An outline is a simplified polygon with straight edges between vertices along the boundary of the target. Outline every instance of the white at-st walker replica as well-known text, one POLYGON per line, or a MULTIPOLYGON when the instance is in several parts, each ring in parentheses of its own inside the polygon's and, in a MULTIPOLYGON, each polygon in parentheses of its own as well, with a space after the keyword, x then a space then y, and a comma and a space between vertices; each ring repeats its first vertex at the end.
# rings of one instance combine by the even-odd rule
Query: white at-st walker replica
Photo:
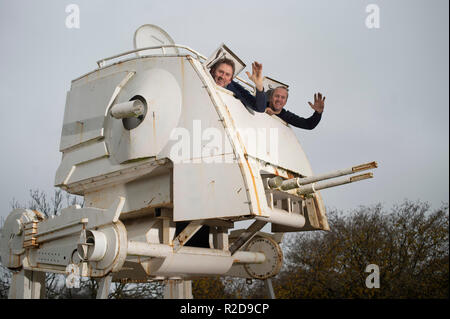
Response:
POLYGON ((192 278, 218 275, 246 278, 267 279, 277 275, 282 265, 282 251, 279 245, 284 232, 329 230, 325 209, 318 190, 372 177, 371 173, 335 180, 329 179, 377 167, 374 162, 314 177, 308 160, 291 128, 277 117, 249 110, 229 91, 216 85, 207 68, 224 54, 240 63, 239 58, 223 45, 208 59, 186 46, 176 45, 164 31, 155 26, 146 25, 139 28, 135 35, 135 49, 100 61, 97 69, 72 81, 67 97, 60 146, 62 161, 56 173, 55 185, 73 194, 84 196, 85 207, 73 206, 62 210, 58 216, 47 219, 38 211, 17 209, 9 214, 1 231, 0 252, 2 264, 13 271, 9 298, 39 298, 45 296, 45 272, 66 274, 68 284, 76 284, 78 276, 96 278, 100 281, 98 298, 106 298, 111 281, 143 282, 166 280, 166 298, 192 297, 189 283, 192 278), (209 231, 206 236, 207 247, 200 247, 187 243, 200 229, 209 231), (234 229, 236 221, 252 221, 248 228, 234 229), (271 234, 260 231, 267 223, 271 224, 271 234), (105 64, 116 58, 124 58, 116 63, 105 64))

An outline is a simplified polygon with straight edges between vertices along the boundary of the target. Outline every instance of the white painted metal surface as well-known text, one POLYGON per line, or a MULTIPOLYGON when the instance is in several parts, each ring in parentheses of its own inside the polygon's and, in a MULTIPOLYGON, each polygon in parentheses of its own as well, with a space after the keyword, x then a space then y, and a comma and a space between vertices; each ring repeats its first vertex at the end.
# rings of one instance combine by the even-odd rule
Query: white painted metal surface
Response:
POLYGON ((121 119, 133 117, 138 117, 142 115, 144 115, 144 106, 142 102, 138 100, 132 100, 132 101, 121 103, 115 104, 111 109, 111 114, 114 118, 119 119, 121 119))
POLYGON ((286 212, 285 210, 275 208, 269 211, 270 214, 269 217, 263 217, 257 216, 256 219, 280 225, 293 227, 298 228, 302 228, 305 224, 305 218, 303 215, 299 214, 286 212))
POLYGON ((259 252, 265 255, 265 261, 261 263, 253 263, 245 264, 244 267, 247 272, 251 277, 261 279, 266 279, 275 276, 280 271, 282 264, 283 253, 280 247, 276 241, 269 237, 263 236, 261 237, 256 237, 247 245, 247 249, 251 252, 259 252))
MULTIPOLYGON (((228 276, 245 278, 264 279, 270 278, 276 275, 280 271, 283 261, 283 253, 280 246, 282 238, 282 234, 269 234, 261 232, 257 232, 243 247, 242 250, 246 253, 256 252, 260 254, 264 255, 264 261, 258 258, 257 262, 250 263, 250 262, 241 263, 236 260, 234 264, 226 274, 228 276)), ((237 230, 230 234, 230 240, 232 241, 241 235, 242 231, 237 230)), ((232 256, 237 258, 241 255, 239 250, 232 256)), ((251 258, 249 254, 248 257, 244 256, 244 259, 251 258)))
MULTIPOLYGON (((134 49, 156 46, 169 45, 173 45, 176 43, 174 41, 167 32, 157 26, 149 24, 147 24, 139 27, 136 31, 134 37, 134 49)), ((158 49, 164 54, 178 54, 178 49, 174 47, 170 48, 164 48, 158 49)), ((155 50, 145 50, 137 53, 138 56, 153 54, 155 54, 155 50)))
POLYGON ((31 271, 23 269, 22 270, 13 272, 8 297, 10 299, 45 299, 45 272, 31 271))

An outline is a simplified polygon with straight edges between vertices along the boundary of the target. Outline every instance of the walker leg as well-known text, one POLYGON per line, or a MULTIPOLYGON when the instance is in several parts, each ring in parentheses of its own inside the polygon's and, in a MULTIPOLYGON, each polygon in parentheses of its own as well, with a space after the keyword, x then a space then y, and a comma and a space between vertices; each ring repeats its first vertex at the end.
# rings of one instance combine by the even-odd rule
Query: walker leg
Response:
POLYGON ((96 298, 99 299, 107 299, 109 294, 110 287, 112 280, 112 276, 111 274, 104 277, 99 280, 99 285, 96 298))
POLYGON ((192 281, 178 280, 168 280, 168 281, 165 286, 164 295, 164 299, 193 299, 192 290, 192 281))
POLYGON ((276 299, 275 294, 274 292, 272 283, 271 278, 266 278, 264 282, 265 283, 265 287, 269 298, 272 299, 276 299))
POLYGON ((8 297, 10 299, 41 299, 45 298, 45 272, 41 272, 21 269, 21 271, 13 273, 10 287, 8 297))

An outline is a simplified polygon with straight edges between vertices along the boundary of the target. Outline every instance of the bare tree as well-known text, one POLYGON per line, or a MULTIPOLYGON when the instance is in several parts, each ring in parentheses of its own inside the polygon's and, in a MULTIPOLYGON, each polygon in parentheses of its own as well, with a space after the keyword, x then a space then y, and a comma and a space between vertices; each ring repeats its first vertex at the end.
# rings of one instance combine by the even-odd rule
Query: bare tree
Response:
POLYGON ((279 298, 448 298, 449 258, 448 228, 449 224, 448 204, 435 211, 430 211, 430 207, 427 203, 406 201, 400 205, 394 206, 390 213, 383 211, 382 206, 361 207, 350 214, 334 211, 330 214, 331 232, 312 233, 308 234, 300 233, 290 237, 287 243, 286 258, 288 262, 288 269, 275 284, 275 290, 279 298), (367 276, 366 267, 372 264, 378 265, 380 273, 380 288, 367 288, 366 283, 367 276))
MULTIPOLYGON (((401 205, 396 205, 389 211, 384 210, 381 204, 368 207, 362 206, 351 212, 344 212, 333 210, 329 213, 330 232, 307 232, 287 234, 282 245, 285 263, 280 274, 273 278, 274 289, 277 298, 307 299, 340 298, 449 298, 449 239, 448 235, 449 223, 448 204, 444 204, 439 209, 432 211, 429 204, 421 202, 411 202, 406 200, 401 205), (380 288, 368 288, 366 281, 371 273, 366 271, 368 265, 378 265, 380 288)), ((235 298, 267 298, 263 284, 257 280, 250 284, 244 279, 222 278, 223 286, 216 285, 215 290, 211 290, 211 285, 205 282, 196 285, 194 297, 199 298, 206 298, 210 295, 235 298)))

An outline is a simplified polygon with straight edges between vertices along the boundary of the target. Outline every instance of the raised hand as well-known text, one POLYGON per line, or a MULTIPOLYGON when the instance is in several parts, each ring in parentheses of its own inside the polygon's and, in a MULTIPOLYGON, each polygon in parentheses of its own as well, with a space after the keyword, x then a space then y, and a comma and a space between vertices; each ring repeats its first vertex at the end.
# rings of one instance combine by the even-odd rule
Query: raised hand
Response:
POLYGON ((276 113, 269 107, 267 109, 266 107, 265 113, 269 114, 267 115, 271 115, 278 114, 276 113))
POLYGON ((319 113, 322 113, 324 109, 325 95, 322 100, 322 94, 320 93, 316 93, 318 94, 314 94, 314 104, 313 104, 310 102, 307 103, 311 106, 312 110, 313 109, 319 113))
POLYGON ((251 74, 247 71, 246 73, 250 80, 254 82, 258 91, 263 91, 263 81, 262 68, 262 64, 259 63, 255 61, 255 62, 252 63, 252 74, 251 74))

